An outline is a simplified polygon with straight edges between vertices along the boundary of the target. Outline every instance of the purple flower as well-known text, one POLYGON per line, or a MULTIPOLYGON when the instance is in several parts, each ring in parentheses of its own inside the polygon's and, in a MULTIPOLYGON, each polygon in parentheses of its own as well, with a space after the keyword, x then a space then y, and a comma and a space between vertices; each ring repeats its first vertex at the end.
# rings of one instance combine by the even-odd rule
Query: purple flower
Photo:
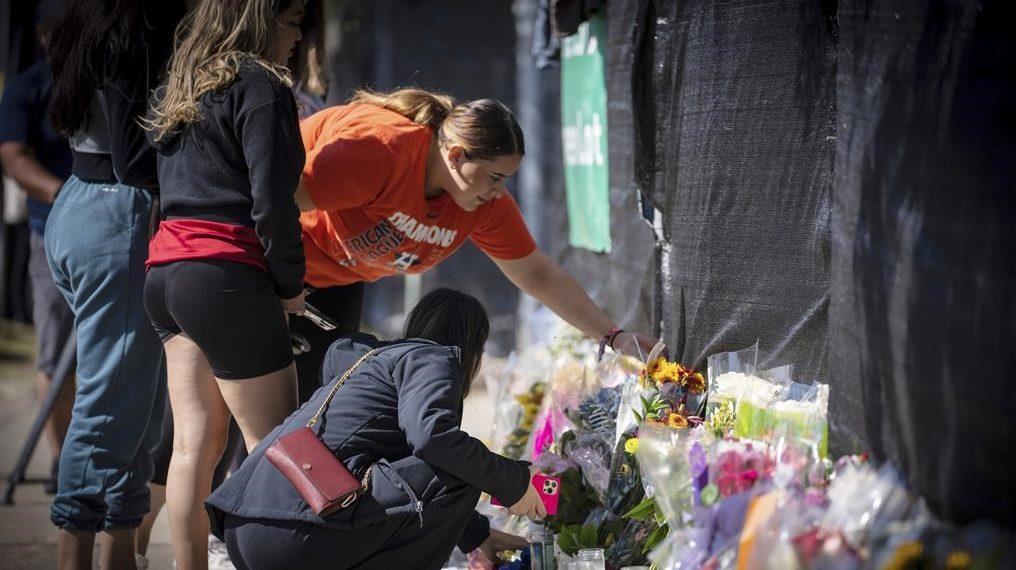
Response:
POLYGON ((699 441, 693 443, 689 452, 693 489, 694 506, 701 506, 701 491, 709 483, 709 473, 707 459, 703 448, 699 441))

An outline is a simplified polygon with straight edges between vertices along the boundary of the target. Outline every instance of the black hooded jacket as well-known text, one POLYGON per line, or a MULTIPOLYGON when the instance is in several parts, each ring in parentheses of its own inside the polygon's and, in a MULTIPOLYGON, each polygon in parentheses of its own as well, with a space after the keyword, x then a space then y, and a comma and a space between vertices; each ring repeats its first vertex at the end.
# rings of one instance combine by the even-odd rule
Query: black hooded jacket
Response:
MULTIPOLYGON (((213 530, 220 530, 223 512, 250 519, 302 521, 344 530, 377 520, 357 520, 370 516, 362 503, 323 519, 310 510, 298 492, 264 456, 265 450, 281 436, 304 427, 320 406, 338 376, 370 349, 384 347, 361 365, 340 388, 324 414, 321 438, 354 475, 361 478, 369 466, 381 460, 392 462, 411 456, 422 460, 443 478, 447 475, 498 498, 505 505, 515 504, 528 489, 529 473, 526 463, 508 459, 489 451, 483 443, 460 430, 463 385, 457 348, 442 346, 427 340, 413 339, 384 343, 367 334, 338 340, 327 354, 323 373, 332 380, 261 442, 241 468, 210 496, 207 503, 213 522, 213 530)), ((466 552, 478 546, 486 537, 489 526, 485 518, 475 513, 458 545, 466 552)), ((426 483, 409 482, 419 493, 426 483)))

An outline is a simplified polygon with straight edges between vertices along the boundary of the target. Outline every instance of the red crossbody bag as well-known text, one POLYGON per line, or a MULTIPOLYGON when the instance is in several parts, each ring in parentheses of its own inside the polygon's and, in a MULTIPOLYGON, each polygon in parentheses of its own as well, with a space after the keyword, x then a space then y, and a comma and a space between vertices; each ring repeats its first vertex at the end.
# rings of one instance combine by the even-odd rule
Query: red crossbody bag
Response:
POLYGON ((370 470, 362 482, 353 476, 322 440, 320 434, 314 432, 313 427, 320 419, 338 390, 357 367, 379 349, 375 349, 366 353, 341 376, 313 417, 308 422, 306 426, 279 438, 266 452, 267 459, 279 470, 304 498, 310 508, 320 516, 324 517, 353 504, 366 489, 370 470))

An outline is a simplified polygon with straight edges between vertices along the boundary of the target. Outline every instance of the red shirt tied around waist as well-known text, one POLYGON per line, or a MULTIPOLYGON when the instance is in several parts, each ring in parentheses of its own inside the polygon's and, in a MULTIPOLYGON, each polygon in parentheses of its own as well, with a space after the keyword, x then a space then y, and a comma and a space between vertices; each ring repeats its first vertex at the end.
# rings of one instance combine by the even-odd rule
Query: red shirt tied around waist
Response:
POLYGON ((445 259, 469 239, 483 251, 496 259, 519 259, 537 250, 516 203, 509 194, 488 202, 472 211, 461 210, 446 193, 428 200, 424 195, 427 158, 434 136, 433 131, 393 111, 369 104, 360 103, 329 108, 301 121, 301 134, 307 154, 302 181, 317 210, 301 214, 306 265, 306 281, 314 287, 328 287, 360 282, 370 282, 399 273, 422 273, 445 259))
POLYGON ((146 262, 146 268, 183 260, 204 259, 221 259, 255 266, 264 271, 268 271, 268 266, 264 254, 264 249, 253 228, 236 224, 196 219, 169 219, 161 222, 158 230, 149 242, 149 256, 146 262))

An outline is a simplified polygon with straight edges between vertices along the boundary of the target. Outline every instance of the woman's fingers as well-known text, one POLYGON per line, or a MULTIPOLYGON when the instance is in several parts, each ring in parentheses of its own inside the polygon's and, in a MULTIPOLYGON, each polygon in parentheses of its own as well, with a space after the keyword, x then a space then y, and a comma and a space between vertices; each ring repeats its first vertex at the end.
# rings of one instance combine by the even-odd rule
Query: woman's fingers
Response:
MULTIPOLYGON (((644 360, 645 360, 659 340, 651 336, 639 333, 635 333, 623 332, 618 335, 612 346, 615 351, 644 360)), ((667 357, 667 350, 665 347, 662 356, 667 357)))
POLYGON ((285 312, 288 314, 303 314, 305 310, 305 304, 304 300, 305 296, 305 292, 301 292, 300 294, 292 298, 282 300, 282 304, 285 312))

